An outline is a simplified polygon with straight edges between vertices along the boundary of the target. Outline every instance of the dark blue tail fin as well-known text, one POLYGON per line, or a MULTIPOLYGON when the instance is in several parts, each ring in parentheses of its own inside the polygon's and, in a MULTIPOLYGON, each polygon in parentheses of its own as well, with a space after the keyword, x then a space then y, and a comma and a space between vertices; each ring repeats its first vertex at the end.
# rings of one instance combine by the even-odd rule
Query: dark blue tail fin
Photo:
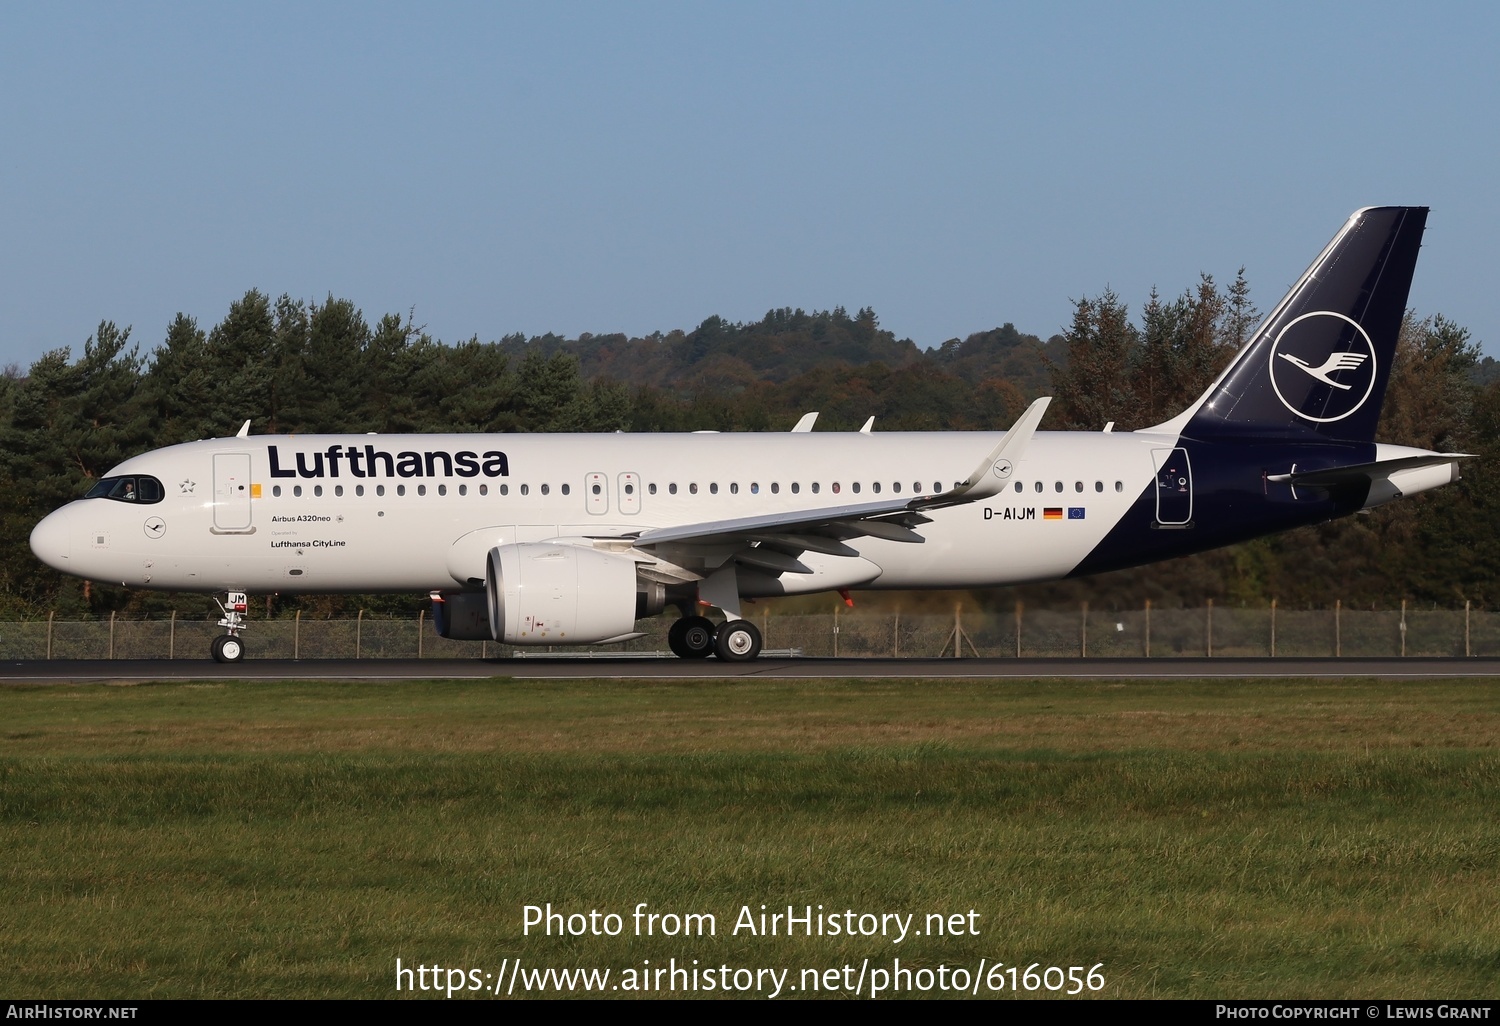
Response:
POLYGON ((1269 316, 1220 379, 1188 411, 1161 428, 1178 430, 1185 437, 1209 439, 1233 436, 1318 438, 1341 441, 1373 441, 1428 211, 1426 207, 1375 207, 1357 210, 1269 316))

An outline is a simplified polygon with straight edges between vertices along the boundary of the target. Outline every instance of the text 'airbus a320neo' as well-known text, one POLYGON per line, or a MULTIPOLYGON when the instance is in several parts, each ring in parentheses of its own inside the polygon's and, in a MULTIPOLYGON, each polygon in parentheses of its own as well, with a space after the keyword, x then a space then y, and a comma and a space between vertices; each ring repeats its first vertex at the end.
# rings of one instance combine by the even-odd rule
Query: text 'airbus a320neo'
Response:
POLYGON ((1373 439, 1428 212, 1421 207, 1378 207, 1354 213, 1208 390, 1177 417, 1139 432, 1038 432, 1048 399, 1038 399, 1005 433, 782 433, 247 436, 178 444, 127 459, 80 498, 41 520, 30 537, 35 555, 59 571, 129 587, 227 593, 213 655, 222 662, 242 659, 246 592, 427 592, 437 600, 434 620, 443 636, 529 646, 608 643, 635 637, 637 619, 679 609, 668 641, 683 658, 754 659, 762 648, 759 631, 740 613, 744 599, 855 589, 984 588, 1100 572, 1174 557, 1342 516, 1457 480, 1460 455, 1378 443, 1373 439))

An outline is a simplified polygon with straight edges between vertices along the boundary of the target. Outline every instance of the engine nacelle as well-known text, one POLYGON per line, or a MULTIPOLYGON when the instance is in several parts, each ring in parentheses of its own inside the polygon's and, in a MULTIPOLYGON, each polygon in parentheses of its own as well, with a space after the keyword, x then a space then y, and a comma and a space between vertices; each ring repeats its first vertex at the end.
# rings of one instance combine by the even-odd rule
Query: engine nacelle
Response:
POLYGON ((492 640, 492 632, 489 621, 487 595, 483 592, 456 592, 443 594, 443 602, 435 602, 433 606, 433 621, 437 634, 441 637, 454 640, 492 640))
POLYGON ((493 639, 510 644, 591 644, 633 633, 636 617, 660 613, 665 599, 660 584, 638 582, 634 559, 573 544, 540 542, 503 545, 491 549, 487 563, 487 611, 493 639))

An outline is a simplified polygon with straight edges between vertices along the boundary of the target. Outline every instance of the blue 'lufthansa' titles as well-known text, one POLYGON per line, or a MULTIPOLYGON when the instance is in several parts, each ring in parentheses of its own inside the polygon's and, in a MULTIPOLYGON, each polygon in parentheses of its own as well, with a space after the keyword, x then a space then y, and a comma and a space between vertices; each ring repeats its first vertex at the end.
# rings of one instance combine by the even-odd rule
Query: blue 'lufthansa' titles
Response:
POLYGON ((394 477, 504 477, 509 475, 507 455, 501 451, 488 451, 482 454, 467 450, 453 453, 438 450, 421 452, 403 451, 393 454, 369 445, 361 447, 334 444, 322 452, 296 452, 295 467, 282 467, 277 445, 268 446, 270 473, 273 478, 340 478, 342 462, 351 476, 357 478, 394 477))

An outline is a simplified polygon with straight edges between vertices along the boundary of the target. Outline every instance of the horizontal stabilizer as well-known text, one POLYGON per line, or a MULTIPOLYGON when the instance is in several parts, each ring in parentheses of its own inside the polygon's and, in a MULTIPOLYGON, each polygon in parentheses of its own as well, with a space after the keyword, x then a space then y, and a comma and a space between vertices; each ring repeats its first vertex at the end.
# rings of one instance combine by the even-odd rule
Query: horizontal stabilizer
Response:
POLYGON ((1433 453, 1425 455, 1406 457, 1369 463, 1302 472, 1268 475, 1267 481, 1310 487, 1333 487, 1388 477, 1394 472, 1427 467, 1433 467, 1454 463, 1459 459, 1472 458, 1473 454, 1459 453, 1433 453))

